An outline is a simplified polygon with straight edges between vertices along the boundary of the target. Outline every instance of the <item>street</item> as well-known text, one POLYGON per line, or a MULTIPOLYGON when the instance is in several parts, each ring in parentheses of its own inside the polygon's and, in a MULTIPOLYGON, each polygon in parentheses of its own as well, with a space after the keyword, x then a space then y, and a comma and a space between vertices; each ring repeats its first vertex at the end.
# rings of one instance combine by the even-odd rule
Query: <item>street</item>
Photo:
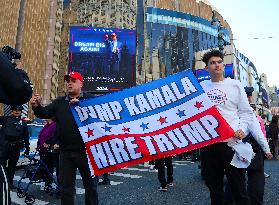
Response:
MULTIPOLYGON (((110 174, 111 185, 105 186, 103 185, 98 187, 100 205, 116 205, 120 204, 125 205, 131 204, 150 205, 165 204, 202 205, 206 205, 210 204, 209 193, 200 176, 200 171, 198 168, 199 162, 184 161, 186 160, 180 161, 175 158, 173 161, 174 169, 174 186, 169 188, 167 192, 161 192, 156 189, 159 185, 156 172, 142 165, 138 165, 133 167, 129 167, 119 170, 111 175, 110 174)), ((279 205, 279 200, 278 196, 279 192, 278 188, 279 178, 279 164, 277 160, 265 161, 265 171, 272 176, 266 178, 265 195, 265 205, 279 205)), ((50 205, 60 204, 58 197, 54 194, 48 194, 41 190, 41 184, 35 184, 30 187, 29 191, 36 199, 34 204, 43 205, 47 204, 50 205)), ((80 205, 84 205, 84 191, 80 175, 77 175, 76 188, 76 204, 80 205)), ((24 205, 24 198, 17 197, 16 190, 11 191, 12 204, 24 205)), ((16 172, 15 183, 19 180, 22 173, 22 169, 16 172)), ((28 179, 24 181, 28 184, 28 179)))

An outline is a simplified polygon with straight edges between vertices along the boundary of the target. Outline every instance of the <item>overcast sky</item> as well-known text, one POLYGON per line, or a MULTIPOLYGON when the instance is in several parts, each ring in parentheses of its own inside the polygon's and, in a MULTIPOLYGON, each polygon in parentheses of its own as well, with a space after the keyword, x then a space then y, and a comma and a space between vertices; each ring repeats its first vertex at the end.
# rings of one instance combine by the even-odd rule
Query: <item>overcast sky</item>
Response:
POLYGON ((257 69, 258 74, 266 73, 267 75, 269 86, 275 85, 279 88, 279 54, 278 50, 279 44, 279 0, 208 0, 219 12, 230 25, 235 40, 234 41, 236 48, 253 62, 257 69), (252 39, 254 38, 260 38, 258 39, 252 39))

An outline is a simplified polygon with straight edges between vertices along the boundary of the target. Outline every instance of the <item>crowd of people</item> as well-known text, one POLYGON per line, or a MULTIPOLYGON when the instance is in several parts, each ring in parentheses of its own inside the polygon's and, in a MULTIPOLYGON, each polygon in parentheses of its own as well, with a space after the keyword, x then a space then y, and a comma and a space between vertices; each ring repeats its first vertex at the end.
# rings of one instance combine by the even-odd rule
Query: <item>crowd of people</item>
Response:
MULTIPOLYGON (((250 205, 263 204, 265 178, 264 167, 264 159, 278 158, 279 143, 278 138, 279 131, 278 124, 278 117, 274 115, 267 131, 261 117, 257 114, 251 97, 253 89, 243 87, 239 81, 224 77, 224 54, 218 50, 212 50, 204 54, 203 60, 210 75, 211 79, 200 83, 206 93, 211 95, 210 98, 222 115, 234 130, 234 136, 224 141, 201 148, 200 152, 202 175, 206 185, 210 191, 211 205, 231 204, 240 205, 250 205), (250 165, 245 167, 244 161, 235 159, 235 154, 242 146, 256 155, 251 160, 250 165), (266 135, 273 142, 271 150, 266 135), (216 97, 211 97, 213 92, 216 97), (226 183, 223 182, 226 175, 226 183)), ((37 148, 51 173, 56 169, 62 205, 74 205, 76 170, 80 172, 85 190, 85 205, 95 205, 99 203, 97 190, 98 178, 91 175, 84 144, 77 125, 71 111, 71 106, 80 100, 95 97, 91 94, 82 92, 83 76, 77 72, 72 72, 64 76, 66 83, 67 95, 58 97, 46 106, 42 106, 42 99, 38 94, 34 94, 31 99, 25 95, 20 100, 12 98, 14 93, 20 93, 18 89, 24 89, 30 92, 30 85, 23 84, 14 88, 6 85, 15 81, 9 83, 8 79, 14 79, 15 74, 9 60, 5 59, 5 55, 0 52, 0 99, 2 103, 11 104, 12 115, 0 117, 1 131, 0 140, 0 161, 1 165, 0 176, 0 193, 3 204, 10 204, 9 189, 13 189, 13 179, 17 162, 19 157, 20 149, 25 148, 25 154, 29 155, 29 145, 27 124, 21 119, 22 103, 29 101, 36 117, 48 120, 38 138, 37 148), (49 149, 56 150, 55 155, 49 153, 49 149), (9 75, 14 77, 8 77, 3 75, 9 75)), ((159 191, 165 192, 175 183, 171 156, 155 160, 155 167, 158 171, 159 191), (168 171, 165 173, 165 166, 168 171)), ((109 185, 109 176, 107 172, 103 177, 103 181, 98 185, 109 185)), ((18 84, 24 80, 17 79, 18 84)), ((52 183, 50 178, 46 183, 52 183)))

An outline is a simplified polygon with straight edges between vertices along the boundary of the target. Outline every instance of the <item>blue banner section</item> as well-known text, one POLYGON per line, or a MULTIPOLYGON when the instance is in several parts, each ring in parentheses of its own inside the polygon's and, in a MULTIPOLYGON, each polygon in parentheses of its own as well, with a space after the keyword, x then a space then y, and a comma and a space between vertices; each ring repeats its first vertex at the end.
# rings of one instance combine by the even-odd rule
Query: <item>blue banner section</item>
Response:
MULTIPOLYGON (((195 72, 195 74, 198 80, 201 81, 205 80, 209 80, 210 78, 209 72, 204 68, 202 69, 197 69, 195 72)), ((225 77, 229 77, 233 79, 234 79, 234 68, 233 64, 226 64, 225 67, 224 71, 225 77)))
POLYGON ((141 85, 132 88, 117 92, 94 98, 81 101, 71 109, 79 127, 92 123, 99 122, 104 122, 104 121, 100 115, 110 115, 110 120, 104 120, 112 125, 128 122, 141 118, 150 116, 170 109, 186 102, 198 96, 204 92, 191 70, 187 70, 168 77, 164 78, 141 85))

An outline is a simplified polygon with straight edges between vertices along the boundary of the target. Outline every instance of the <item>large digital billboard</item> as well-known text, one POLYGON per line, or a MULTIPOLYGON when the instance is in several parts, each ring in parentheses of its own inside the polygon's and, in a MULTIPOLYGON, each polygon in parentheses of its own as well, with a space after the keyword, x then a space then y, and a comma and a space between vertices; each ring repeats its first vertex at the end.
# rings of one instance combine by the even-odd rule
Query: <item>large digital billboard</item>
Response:
POLYGON ((83 27, 71 27, 70 30, 69 55, 69 72, 74 71, 80 72, 84 77, 84 85, 83 90, 87 92, 93 92, 97 93, 117 91, 135 85, 135 74, 136 52, 136 32, 133 30, 125 29, 105 28, 83 27))

